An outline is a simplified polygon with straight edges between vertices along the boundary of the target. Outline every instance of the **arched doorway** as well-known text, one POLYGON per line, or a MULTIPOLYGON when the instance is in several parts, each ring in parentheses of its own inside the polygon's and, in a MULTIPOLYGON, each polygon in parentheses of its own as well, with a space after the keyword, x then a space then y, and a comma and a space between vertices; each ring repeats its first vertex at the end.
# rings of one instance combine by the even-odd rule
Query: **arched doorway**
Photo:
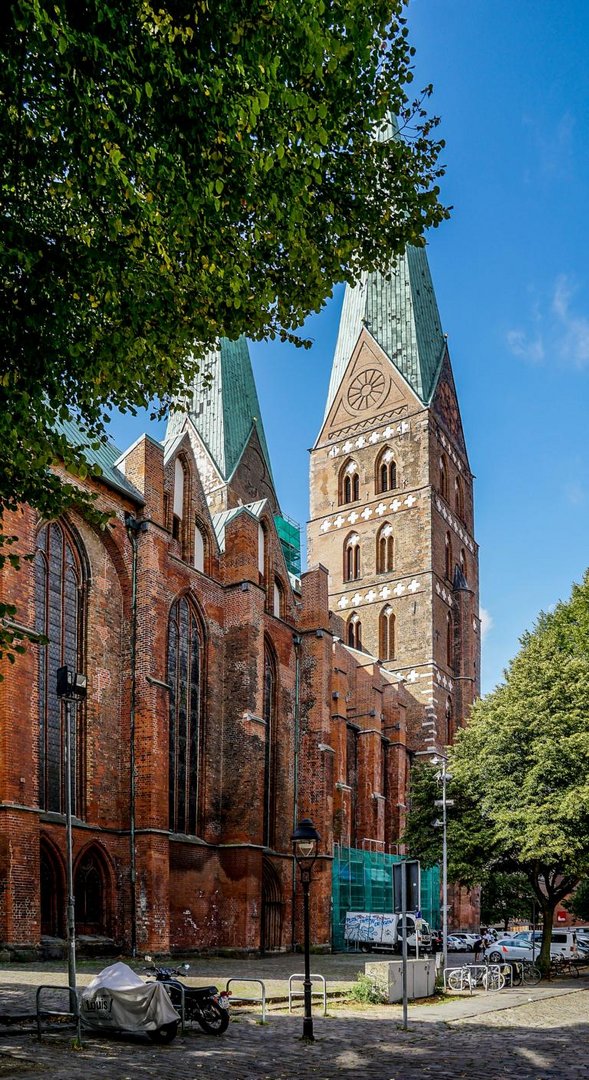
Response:
POLYGON ((41 936, 64 938, 65 934, 65 902, 64 873, 61 859, 51 844, 41 839, 40 850, 40 891, 41 913, 41 936))
POLYGON ((263 858, 261 941, 260 945, 262 953, 281 950, 282 945, 282 934, 283 912, 284 905, 280 880, 276 870, 268 859, 263 858))
POLYGON ((104 856, 98 848, 92 846, 83 853, 75 870, 74 883, 76 928, 77 934, 93 936, 111 936, 111 898, 110 875, 104 856))

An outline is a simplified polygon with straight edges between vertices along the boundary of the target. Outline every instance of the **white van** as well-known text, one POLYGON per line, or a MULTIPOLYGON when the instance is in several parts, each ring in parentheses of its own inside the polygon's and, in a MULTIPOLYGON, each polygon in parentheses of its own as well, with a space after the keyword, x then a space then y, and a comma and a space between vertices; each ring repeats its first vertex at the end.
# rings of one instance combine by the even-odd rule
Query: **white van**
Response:
MULTIPOLYGON (((578 956, 577 935, 575 928, 564 928, 560 929, 553 929, 551 937, 551 944, 550 953, 551 959, 562 955, 568 959, 574 959, 578 956)), ((536 955, 539 954, 542 938, 542 931, 536 931, 534 935, 536 946, 536 955)), ((531 942, 532 935, 531 932, 526 935, 525 941, 531 942)), ((514 944, 519 943, 514 940, 514 944)))

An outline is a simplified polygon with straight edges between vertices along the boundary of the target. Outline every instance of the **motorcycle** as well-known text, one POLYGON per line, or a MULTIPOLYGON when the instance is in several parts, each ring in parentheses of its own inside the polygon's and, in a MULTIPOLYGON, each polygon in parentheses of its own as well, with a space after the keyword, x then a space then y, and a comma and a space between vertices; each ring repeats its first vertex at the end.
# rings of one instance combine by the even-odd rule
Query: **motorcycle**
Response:
POLYGON ((100 1032, 124 1032, 147 1035, 154 1043, 169 1043, 175 1038, 180 1018, 164 986, 144 982, 132 969, 123 963, 117 962, 96 975, 86 987, 79 992, 80 1021, 84 1026, 100 1032))
MULTIPOLYGON (((186 987, 178 980, 190 970, 190 965, 186 963, 178 968, 165 968, 152 964, 146 971, 157 983, 164 984, 173 1006, 185 1022, 196 1022, 207 1034, 220 1035, 227 1029, 229 1022, 229 1003, 230 993, 226 991, 219 991, 216 986, 196 987, 186 987)), ((147 962, 151 961, 151 957, 146 957, 147 962)))

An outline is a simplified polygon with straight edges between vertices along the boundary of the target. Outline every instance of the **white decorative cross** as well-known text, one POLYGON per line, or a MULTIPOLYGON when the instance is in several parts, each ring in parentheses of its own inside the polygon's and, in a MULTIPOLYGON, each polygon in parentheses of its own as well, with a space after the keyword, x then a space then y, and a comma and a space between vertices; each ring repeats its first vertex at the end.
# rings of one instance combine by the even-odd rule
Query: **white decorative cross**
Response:
POLYGON ((341 528, 345 521, 345 517, 344 519, 341 514, 335 519, 334 524, 337 528, 341 528))
POLYGON ((366 522, 372 515, 372 509, 368 507, 366 507, 361 515, 361 516, 366 522))
POLYGON ((377 432, 373 432, 370 436, 370 442, 374 444, 378 441, 379 437, 378 433, 377 432))
POLYGON ((325 532, 330 528, 331 524, 331 523, 328 518, 322 523, 321 527, 321 531, 325 532))
POLYGON ((391 594, 391 590, 386 585, 381 588, 380 595, 382 598, 386 600, 389 596, 391 594))
POLYGON ((342 596, 339 601, 337 605, 341 608, 345 608, 348 604, 348 599, 346 596, 342 596))
POLYGON ((395 594, 398 596, 402 595, 404 591, 405 587, 402 583, 399 582, 396 586, 394 590, 395 594))
POLYGON ((338 452, 338 448, 337 446, 333 446, 329 451, 329 456, 333 457, 337 456, 338 452))
POLYGON ((418 675, 416 671, 413 669, 406 677, 409 682, 413 683, 418 680, 418 675))
POLYGON ((393 429, 389 426, 387 426, 387 427, 383 433, 384 438, 389 439, 393 434, 393 429))
POLYGON ((356 447, 360 449, 364 447, 365 443, 365 440, 363 436, 361 436, 357 439, 356 443, 356 447))
POLYGON ((393 512, 397 512, 401 504, 399 500, 395 498, 391 504, 390 507, 393 512))
POLYGON ((419 589, 419 584, 414 578, 409 585, 408 590, 414 593, 419 589))
POLYGON ((413 506, 416 502, 417 500, 414 495, 409 495, 405 500, 405 504, 409 507, 413 506))
POLYGON ((355 524, 355 523, 358 519, 358 514, 354 511, 349 515, 348 520, 351 524, 355 524))
POLYGON ((355 606, 359 605, 362 599, 361 595, 357 592, 352 598, 351 603, 355 606))
POLYGON ((366 602, 371 603, 376 599, 376 593, 371 588, 367 594, 366 593, 365 600, 366 602))
POLYGON ((401 433, 403 434, 410 430, 410 424, 405 421, 403 421, 401 425, 401 433))
POLYGON ((348 439, 345 444, 343 446, 343 450, 345 453, 349 453, 352 448, 352 444, 351 443, 348 439))
POLYGON ((381 502, 377 508, 376 508, 375 512, 380 516, 386 511, 386 505, 381 502))

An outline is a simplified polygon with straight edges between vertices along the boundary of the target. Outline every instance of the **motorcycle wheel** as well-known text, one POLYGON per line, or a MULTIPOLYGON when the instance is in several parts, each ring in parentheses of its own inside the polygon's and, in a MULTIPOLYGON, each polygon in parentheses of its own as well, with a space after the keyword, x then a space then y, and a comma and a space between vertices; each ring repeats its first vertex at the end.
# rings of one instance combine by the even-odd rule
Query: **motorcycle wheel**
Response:
POLYGON ((171 1043, 176 1036, 178 1028, 178 1022, 171 1022, 155 1030, 147 1032, 152 1042, 160 1044, 166 1044, 171 1043))
POLYGON ((211 1001, 201 1007, 200 1013, 197 1017, 198 1022, 201 1027, 206 1033, 214 1035, 220 1035, 227 1029, 229 1022, 229 1015, 228 1010, 224 1009, 215 1002, 211 1001))

